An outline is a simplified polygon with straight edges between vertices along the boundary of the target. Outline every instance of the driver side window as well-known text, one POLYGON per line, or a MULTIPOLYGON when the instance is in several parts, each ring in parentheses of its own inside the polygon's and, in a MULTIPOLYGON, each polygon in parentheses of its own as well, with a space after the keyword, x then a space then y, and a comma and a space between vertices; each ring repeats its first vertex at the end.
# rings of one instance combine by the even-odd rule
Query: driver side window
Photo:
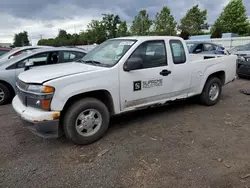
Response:
POLYGON ((17 67, 15 68, 24 68, 26 63, 32 61, 33 61, 34 65, 35 66, 39 66, 46 65, 47 58, 49 53, 40 53, 25 59, 17 63, 17 67))
POLYGON ((150 41, 142 43, 132 54, 130 57, 131 58, 140 58, 142 61, 143 65, 142 69, 158 67, 167 65, 167 58, 165 45, 165 41, 159 40, 156 41, 150 41))

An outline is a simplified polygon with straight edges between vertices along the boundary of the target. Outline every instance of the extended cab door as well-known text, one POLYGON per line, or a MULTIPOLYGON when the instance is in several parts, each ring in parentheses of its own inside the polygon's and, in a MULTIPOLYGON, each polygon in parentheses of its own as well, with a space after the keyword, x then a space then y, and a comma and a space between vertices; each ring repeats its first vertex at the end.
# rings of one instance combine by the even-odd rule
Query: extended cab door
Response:
POLYGON ((175 40, 169 40, 169 46, 171 50, 171 60, 172 64, 171 68, 172 74, 171 72, 172 80, 172 86, 171 90, 172 96, 172 100, 179 99, 187 98, 190 90, 191 82, 191 76, 193 71, 195 70, 193 66, 197 65, 196 64, 192 64, 189 59, 189 55, 188 50, 186 44, 184 47, 184 42, 178 39, 173 39, 175 40))
POLYGON ((164 103, 167 99, 171 98, 170 94, 171 92, 172 80, 172 76, 169 64, 168 63, 168 57, 165 40, 155 40, 153 41, 147 41, 140 44, 132 53, 128 59, 136 58, 140 58, 142 61, 142 67, 135 70, 128 71, 124 71, 123 64, 120 68, 120 94, 121 110, 124 111, 136 109, 137 107, 141 107, 154 104, 160 102, 164 103))

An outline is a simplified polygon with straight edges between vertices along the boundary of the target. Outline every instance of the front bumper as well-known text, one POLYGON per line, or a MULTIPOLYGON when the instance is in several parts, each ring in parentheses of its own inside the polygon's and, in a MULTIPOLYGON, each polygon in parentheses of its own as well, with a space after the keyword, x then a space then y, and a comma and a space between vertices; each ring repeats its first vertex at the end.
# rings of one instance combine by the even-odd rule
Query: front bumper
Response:
POLYGON ((250 65, 243 65, 245 64, 241 65, 240 66, 237 71, 238 76, 239 75, 246 76, 250 76, 250 65))
POLYGON ((59 118, 60 112, 52 111, 44 111, 34 108, 23 105, 18 96, 15 96, 12 102, 12 105, 14 109, 21 118, 24 126, 28 128, 30 130, 35 134, 41 137, 46 138, 57 138, 61 136, 62 134, 62 130, 60 129, 59 122, 59 118))

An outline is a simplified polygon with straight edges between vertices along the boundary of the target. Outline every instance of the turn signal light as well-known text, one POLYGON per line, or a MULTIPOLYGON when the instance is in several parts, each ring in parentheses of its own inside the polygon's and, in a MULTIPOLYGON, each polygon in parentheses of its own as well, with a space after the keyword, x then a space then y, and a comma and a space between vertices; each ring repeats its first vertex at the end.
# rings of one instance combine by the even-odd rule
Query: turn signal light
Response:
POLYGON ((43 99, 45 100, 41 100, 41 105, 43 110, 48 111, 50 108, 50 104, 51 100, 49 99, 43 99))
POLYGON ((44 93, 50 93, 54 92, 54 88, 49 86, 44 86, 43 91, 44 89, 44 93))

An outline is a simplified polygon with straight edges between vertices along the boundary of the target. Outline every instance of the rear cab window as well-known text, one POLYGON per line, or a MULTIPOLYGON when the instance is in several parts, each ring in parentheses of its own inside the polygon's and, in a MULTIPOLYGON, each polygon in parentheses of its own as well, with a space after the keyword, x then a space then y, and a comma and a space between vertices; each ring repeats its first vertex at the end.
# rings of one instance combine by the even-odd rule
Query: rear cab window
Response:
POLYGON ((173 61, 174 64, 182 64, 186 62, 186 54, 183 44, 180 40, 170 40, 170 45, 173 61))

